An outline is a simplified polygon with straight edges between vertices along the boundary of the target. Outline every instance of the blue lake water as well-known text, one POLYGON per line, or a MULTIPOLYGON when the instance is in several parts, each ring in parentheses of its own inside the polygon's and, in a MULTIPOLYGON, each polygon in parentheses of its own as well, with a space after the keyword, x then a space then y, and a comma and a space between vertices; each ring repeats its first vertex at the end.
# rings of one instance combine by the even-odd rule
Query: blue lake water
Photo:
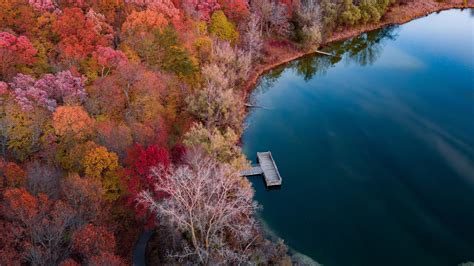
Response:
POLYGON ((283 178, 283 185, 280 190, 267 191, 261 179, 251 178, 256 190, 256 199, 263 207, 260 215, 270 229, 294 250, 302 253, 327 266, 424 265, 436 266, 453 265, 474 260, 474 12, 470 10, 450 10, 416 20, 402 26, 385 28, 326 48, 335 57, 317 56, 306 57, 274 70, 265 75, 251 98, 258 105, 264 107, 251 110, 247 119, 248 127, 243 136, 243 148, 249 159, 255 159, 257 151, 271 151, 283 178))

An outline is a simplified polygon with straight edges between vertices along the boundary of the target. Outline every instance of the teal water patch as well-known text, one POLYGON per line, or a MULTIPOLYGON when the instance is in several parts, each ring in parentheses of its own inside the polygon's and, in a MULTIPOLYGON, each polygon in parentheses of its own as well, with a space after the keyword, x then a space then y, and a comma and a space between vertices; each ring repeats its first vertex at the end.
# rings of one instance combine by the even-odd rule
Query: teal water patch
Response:
POLYGON ((249 159, 255 159, 257 151, 271 151, 283 178, 283 187, 279 190, 267 191, 259 178, 251 178, 256 190, 256 198, 263 207, 260 214, 272 231, 294 249, 327 266, 416 265, 454 265, 474 259, 474 18, 472 10, 451 10, 429 16, 398 27, 389 27, 325 48, 335 57, 315 56, 306 57, 274 70, 264 77, 252 96, 255 105, 267 107, 252 109, 247 118, 247 128, 243 136, 243 148, 249 159))

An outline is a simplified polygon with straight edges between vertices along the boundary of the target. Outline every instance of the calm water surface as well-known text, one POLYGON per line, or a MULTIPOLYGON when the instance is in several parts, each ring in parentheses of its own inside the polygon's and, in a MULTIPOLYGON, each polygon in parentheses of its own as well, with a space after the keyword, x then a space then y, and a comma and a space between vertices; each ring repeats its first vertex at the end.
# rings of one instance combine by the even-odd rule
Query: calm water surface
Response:
POLYGON ((255 103, 266 108, 252 110, 247 118, 248 126, 243 137, 244 151, 250 159, 255 159, 257 151, 271 150, 283 177, 282 190, 266 191, 260 178, 252 178, 256 192, 256 198, 263 207, 260 215, 270 228, 292 248, 327 266, 365 265, 453 265, 474 260, 474 11, 470 10, 451 10, 420 19, 399 27, 393 27, 371 33, 327 48, 337 57, 309 57, 299 60, 266 75, 252 97, 255 103))

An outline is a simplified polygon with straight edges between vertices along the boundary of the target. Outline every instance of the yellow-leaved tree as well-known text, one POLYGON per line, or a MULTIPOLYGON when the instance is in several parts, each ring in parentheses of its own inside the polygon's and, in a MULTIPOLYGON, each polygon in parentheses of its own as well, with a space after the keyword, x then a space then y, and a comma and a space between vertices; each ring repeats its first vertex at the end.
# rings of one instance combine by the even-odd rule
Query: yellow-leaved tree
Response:
POLYGON ((239 38, 239 34, 234 24, 230 21, 227 18, 223 11, 219 10, 213 13, 210 24, 209 28, 209 32, 216 37, 222 40, 227 41, 232 43, 236 43, 239 38))
POLYGON ((104 146, 100 146, 90 150, 84 157, 82 162, 84 170, 85 176, 96 179, 100 181, 104 190, 105 194, 105 199, 112 201, 118 199, 120 196, 122 191, 119 178, 117 173, 118 167, 119 169, 118 156, 113 152, 109 152, 104 146))

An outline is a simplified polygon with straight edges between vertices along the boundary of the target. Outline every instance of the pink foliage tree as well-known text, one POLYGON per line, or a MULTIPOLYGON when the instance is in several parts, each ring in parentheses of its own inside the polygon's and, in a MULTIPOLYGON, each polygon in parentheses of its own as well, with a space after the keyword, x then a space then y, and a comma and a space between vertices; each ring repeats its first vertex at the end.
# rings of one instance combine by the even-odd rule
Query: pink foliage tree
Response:
POLYGON ((8 95, 8 84, 6 82, 0 81, 0 105, 2 105, 5 97, 4 96, 8 95))
POLYGON ((3 95, 8 93, 8 84, 6 82, 0 81, 0 95, 3 95))
POLYGON ((86 93, 84 87, 85 77, 74 77, 70 71, 63 71, 55 74, 46 74, 39 80, 35 84, 34 86, 47 92, 49 97, 55 100, 59 104, 66 104, 70 105, 79 104, 83 102, 86 97, 86 93))
POLYGON ((108 47, 98 46, 95 52, 94 51, 94 56, 102 68, 101 71, 101 76, 103 77, 108 75, 112 69, 115 69, 121 66, 122 66, 128 62, 128 60, 125 54, 121 51, 112 49, 113 48, 108 47))
POLYGON ((49 12, 60 13, 61 11, 59 6, 59 2, 61 3, 61 7, 75 7, 82 8, 86 6, 86 1, 84 0, 60 0, 62 1, 56 0, 28 0, 29 5, 33 7, 36 10, 40 12, 49 12))
POLYGON ((10 33, 6 32, 0 32, 0 78, 6 79, 10 77, 14 74, 14 70, 16 66, 24 64, 29 65, 34 63, 34 56, 36 55, 37 51, 30 42, 27 37, 23 36, 16 37, 16 36, 10 33))
POLYGON ((38 88, 34 86, 35 82, 34 78, 28 75, 22 74, 18 74, 13 80, 10 84, 12 90, 16 101, 24 111, 32 111, 35 105, 40 106, 49 110, 53 112, 56 107, 56 101, 48 98, 47 92, 38 88))
POLYGON ((200 14, 202 20, 209 21, 210 17, 214 11, 221 8, 221 6, 217 0, 185 0, 185 5, 192 9, 200 14))
POLYGON ((113 38, 114 31, 112 25, 108 24, 104 15, 100 13, 95 12, 92 8, 86 14, 86 20, 92 24, 93 26, 92 30, 93 29, 96 34, 103 37, 107 42, 111 42, 113 38))
POLYGON ((59 11, 57 3, 55 0, 28 0, 29 5, 33 7, 36 10, 42 12, 57 12, 59 11))
POLYGON ((47 74, 37 81, 29 75, 21 74, 16 75, 10 85, 16 101, 24 111, 31 111, 36 105, 47 109, 50 111, 54 111, 58 104, 80 104, 86 99, 86 93, 84 87, 84 77, 74 77, 70 71, 65 71, 55 74, 57 75, 47 74))

